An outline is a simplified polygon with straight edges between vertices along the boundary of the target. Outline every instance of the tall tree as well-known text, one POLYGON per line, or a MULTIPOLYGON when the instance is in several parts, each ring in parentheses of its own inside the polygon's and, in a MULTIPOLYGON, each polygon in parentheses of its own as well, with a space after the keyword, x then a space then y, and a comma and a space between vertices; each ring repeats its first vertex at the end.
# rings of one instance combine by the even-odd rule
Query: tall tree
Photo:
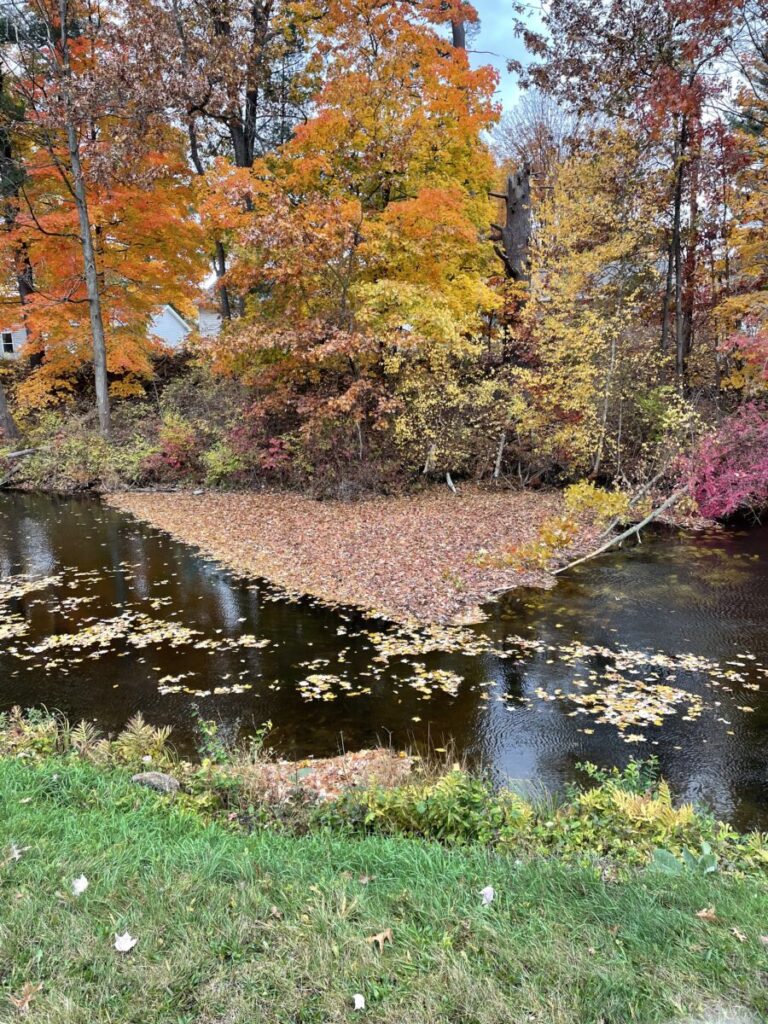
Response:
POLYGON ((178 132, 168 127, 156 113, 159 103, 145 73, 139 73, 141 42, 127 32, 128 25, 117 5, 83 4, 61 0, 53 7, 12 1, 14 45, 5 56, 11 91, 24 116, 7 125, 23 157, 23 175, 14 223, 5 240, 10 249, 22 247, 37 275, 35 293, 26 296, 25 323, 30 330, 29 348, 42 356, 42 363, 18 391, 26 403, 46 401, 70 387, 87 351, 92 361, 100 429, 107 435, 110 428, 110 390, 131 390, 136 377, 148 375, 151 350, 145 334, 153 310, 190 288, 190 277, 201 273, 199 258, 200 234, 192 216, 189 181, 178 132))
POLYGON ((514 61, 511 66, 521 74, 524 84, 536 86, 560 98, 577 111, 628 120, 665 163, 668 178, 666 268, 661 317, 661 350, 674 349, 677 374, 683 376, 693 337, 693 309, 698 237, 698 174, 704 137, 706 104, 723 85, 718 79, 719 62, 741 24, 741 0, 709 0, 699 3, 676 0, 553 0, 543 14, 544 31, 533 31, 525 25, 523 4, 517 7, 520 17, 518 28, 536 59, 527 69, 514 61))
POLYGON ((106 347, 93 230, 89 213, 89 197, 83 167, 83 146, 95 120, 94 111, 102 108, 107 96, 94 92, 94 73, 105 21, 97 7, 82 6, 74 0, 52 0, 31 4, 18 0, 6 0, 4 10, 6 21, 14 27, 14 46, 4 51, 8 69, 14 75, 15 91, 24 109, 26 127, 34 132, 34 144, 45 149, 72 198, 77 212, 81 253, 89 312, 96 398, 100 429, 106 436, 110 429, 110 406, 106 347))
POLYGON ((426 394, 448 401, 450 368, 474 350, 485 312, 497 301, 486 281, 493 264, 492 247, 486 242, 492 162, 480 135, 495 119, 493 70, 471 68, 465 51, 447 38, 457 13, 465 19, 476 16, 468 7, 389 0, 333 0, 317 27, 316 52, 324 84, 314 103, 313 117, 276 153, 256 162, 249 172, 219 164, 219 186, 210 199, 216 210, 232 209, 235 262, 230 276, 249 299, 243 327, 218 346, 218 361, 251 383, 259 396, 261 410, 280 408, 282 423, 298 421, 318 438, 340 423, 359 455, 396 408, 408 406, 414 422, 401 418, 398 438, 424 461, 431 444, 424 429, 413 426, 420 416, 415 404, 393 394, 401 381, 409 394, 419 377, 426 394), (245 193, 252 209, 242 212, 245 193))
MULTIPOLYGON (((307 85, 303 73, 306 62, 301 4, 287 0, 229 0, 212 3, 208 0, 130 0, 130 8, 152 26, 151 60, 167 87, 166 105, 182 122, 188 135, 190 159, 199 177, 203 180, 215 159, 226 156, 237 168, 246 168, 289 139, 296 124, 306 119, 307 85)), ((215 218, 208 223, 222 316, 228 321, 236 310, 236 299, 227 283, 228 235, 215 218)))

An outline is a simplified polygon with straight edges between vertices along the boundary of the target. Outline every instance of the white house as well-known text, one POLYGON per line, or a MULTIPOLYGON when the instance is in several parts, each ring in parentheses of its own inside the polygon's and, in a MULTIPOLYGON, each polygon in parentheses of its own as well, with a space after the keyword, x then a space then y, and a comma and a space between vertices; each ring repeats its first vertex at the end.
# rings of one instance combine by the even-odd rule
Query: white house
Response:
MULTIPOLYGON (((148 334, 158 339, 170 349, 180 349, 194 328, 171 304, 166 304, 153 316, 148 328, 148 334)), ((13 359, 17 358, 26 340, 26 329, 19 329, 0 331, 0 359, 13 359)), ((198 309, 198 318, 197 329, 203 337, 214 337, 218 335, 221 325, 221 317, 208 307, 201 305, 198 309)))
POLYGON ((182 346, 192 329, 188 322, 180 315, 172 305, 166 303, 152 318, 148 327, 148 334, 159 339, 169 348, 176 349, 182 346))
POLYGON ((26 332, 22 327, 21 329, 5 330, 0 334, 1 350, 0 356, 4 359, 15 358, 18 354, 26 339, 26 332))

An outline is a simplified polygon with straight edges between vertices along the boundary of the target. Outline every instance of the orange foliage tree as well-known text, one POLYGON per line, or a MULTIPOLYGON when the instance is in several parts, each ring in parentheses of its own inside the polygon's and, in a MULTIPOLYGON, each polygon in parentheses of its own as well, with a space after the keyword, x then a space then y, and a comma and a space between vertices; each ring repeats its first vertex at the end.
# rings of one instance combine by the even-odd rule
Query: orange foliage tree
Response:
POLYGON ((400 390, 413 372, 421 377, 425 393, 438 389, 446 395, 451 375, 461 360, 473 356, 484 313, 495 306, 496 297, 486 283, 493 267, 493 250, 484 237, 490 217, 488 194, 493 175, 492 159, 480 136, 497 117, 492 97, 496 79, 492 68, 471 69, 465 51, 450 44, 445 25, 475 18, 473 9, 463 4, 360 0, 335 0, 325 11, 309 68, 323 82, 312 119, 297 128, 291 141, 244 171, 219 162, 210 178, 206 209, 229 212, 233 262, 227 278, 247 297, 245 318, 215 348, 217 366, 246 380, 254 388, 256 418, 268 432, 292 431, 290 439, 363 460, 364 450, 396 413, 400 418, 396 433, 415 458, 424 458, 433 442, 418 411, 400 390))
MULTIPOLYGON (((93 226, 111 393, 118 397, 141 392, 143 382, 152 376, 152 359, 162 351, 161 344, 148 333, 152 317, 164 304, 174 302, 182 311, 193 315, 192 297, 205 271, 199 226, 192 214, 192 189, 181 142, 168 128, 158 132, 157 148, 145 153, 118 179, 105 183, 95 180, 90 191, 90 215, 93 226)), ((73 389, 77 376, 91 360, 91 339, 85 282, 77 232, 77 216, 71 200, 51 165, 47 151, 38 149, 30 153, 26 162, 27 179, 14 229, 3 239, 10 253, 22 240, 34 269, 35 288, 20 311, 28 336, 25 354, 35 357, 36 368, 18 387, 18 397, 23 406, 37 408, 58 401, 73 389)), ((85 174, 90 175, 91 165, 85 161, 85 174)))
POLYGON ((14 104, 4 126, 11 146, 15 182, 12 214, 0 239, 7 303, 16 291, 19 302, 15 319, 28 331, 27 354, 34 357, 35 369, 17 389, 21 405, 37 408, 58 400, 73 388, 76 377, 95 361, 101 428, 108 431, 110 405, 102 393, 108 373, 112 394, 132 394, 151 373, 151 358, 158 346, 146 333, 152 316, 166 301, 184 302, 205 272, 182 136, 165 122, 139 76, 130 76, 130 50, 126 45, 116 4, 62 2, 57 5, 17 6, 18 21, 4 55, 7 91, 14 104), (29 266, 24 289, 19 288, 19 252, 29 266))

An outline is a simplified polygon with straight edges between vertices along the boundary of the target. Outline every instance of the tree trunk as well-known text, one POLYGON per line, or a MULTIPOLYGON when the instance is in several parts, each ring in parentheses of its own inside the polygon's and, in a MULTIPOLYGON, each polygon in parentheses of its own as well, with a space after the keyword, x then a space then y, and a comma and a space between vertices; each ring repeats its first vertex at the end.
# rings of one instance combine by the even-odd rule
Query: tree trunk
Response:
POLYGON ((683 270, 681 228, 681 217, 684 181, 684 168, 687 144, 687 119, 682 117, 677 154, 677 161, 673 202, 673 222, 672 249, 674 261, 674 289, 676 374, 682 380, 685 370, 685 336, 683 312, 683 270))
POLYGON ((464 21, 451 21, 452 35, 452 46, 466 51, 466 30, 464 21))
POLYGON ((492 197, 504 199, 505 205, 505 224, 492 226, 494 233, 493 240, 498 243, 495 247, 495 251, 504 264, 507 277, 515 281, 528 281, 530 277, 529 252, 532 227, 530 181, 530 169, 527 165, 509 177, 505 194, 491 193, 492 197))
POLYGON ((100 292, 93 237, 88 211, 87 192, 80 154, 80 143, 75 123, 71 90, 68 39, 68 0, 60 0, 62 70, 65 78, 66 112, 66 131, 73 190, 80 228, 80 236, 91 327, 97 408, 100 430, 106 438, 109 434, 111 425, 105 336, 102 317, 100 292))
POLYGON ((671 238, 667 253, 667 265, 662 313, 661 351, 663 355, 667 354, 669 347, 670 309, 673 288, 674 268, 674 252, 671 238))
POLYGON ((219 239, 216 243, 216 248, 214 265, 218 283, 217 288, 219 295, 221 317, 226 320, 231 320, 232 316, 231 305, 228 290, 225 284, 221 283, 226 273, 226 255, 223 243, 219 239))
POLYGON ((494 467, 493 478, 496 479, 500 477, 503 460, 503 456, 507 438, 506 430, 503 430, 500 438, 494 467))
MULTIPOLYGON (((217 240, 215 244, 215 251, 213 261, 213 267, 216 275, 220 306, 221 319, 232 320, 231 306, 227 288, 222 282, 226 272, 226 254, 222 240, 217 240)), ((205 170, 200 153, 197 132, 194 124, 191 119, 188 123, 188 135, 190 143, 190 155, 197 174, 201 177, 205 177, 205 170)))
POLYGON ((685 366, 693 346, 695 293, 697 262, 698 224, 698 159, 691 161, 689 207, 689 218, 688 235, 684 268, 682 303, 683 309, 683 362, 685 366))
POLYGON ((17 426, 10 412, 7 402, 5 391, 1 381, 0 383, 0 428, 3 432, 6 439, 11 440, 16 440, 21 436, 17 426))
POLYGON ((610 359, 605 388, 604 401, 600 434, 593 464, 592 475, 596 477, 600 469, 605 444, 610 403, 617 357, 617 349, 616 334, 611 332, 610 359))

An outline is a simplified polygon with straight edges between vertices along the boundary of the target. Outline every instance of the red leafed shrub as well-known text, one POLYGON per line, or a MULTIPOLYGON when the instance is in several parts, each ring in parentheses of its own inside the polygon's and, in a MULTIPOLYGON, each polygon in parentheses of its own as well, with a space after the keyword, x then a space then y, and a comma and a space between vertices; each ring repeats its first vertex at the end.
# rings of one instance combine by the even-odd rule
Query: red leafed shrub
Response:
POLYGON ((267 472, 279 472, 288 468, 291 463, 291 455, 287 443, 283 438, 277 437, 270 437, 267 441, 265 446, 260 453, 259 461, 262 469, 267 472))
POLYGON ((768 379, 768 328, 754 317, 746 317, 743 324, 743 329, 731 335, 721 347, 721 350, 731 356, 736 356, 741 363, 746 374, 763 383, 768 379))
POLYGON ((163 483, 176 482, 200 477, 202 470, 200 459, 204 442, 195 429, 189 424, 174 417, 169 417, 161 427, 159 439, 159 450, 146 458, 142 466, 143 472, 148 479, 163 483))
POLYGON ((691 492, 703 516, 716 518, 726 517, 740 510, 760 508, 768 504, 768 415, 753 402, 743 406, 724 421, 716 431, 703 439, 688 460, 685 468, 691 492))

